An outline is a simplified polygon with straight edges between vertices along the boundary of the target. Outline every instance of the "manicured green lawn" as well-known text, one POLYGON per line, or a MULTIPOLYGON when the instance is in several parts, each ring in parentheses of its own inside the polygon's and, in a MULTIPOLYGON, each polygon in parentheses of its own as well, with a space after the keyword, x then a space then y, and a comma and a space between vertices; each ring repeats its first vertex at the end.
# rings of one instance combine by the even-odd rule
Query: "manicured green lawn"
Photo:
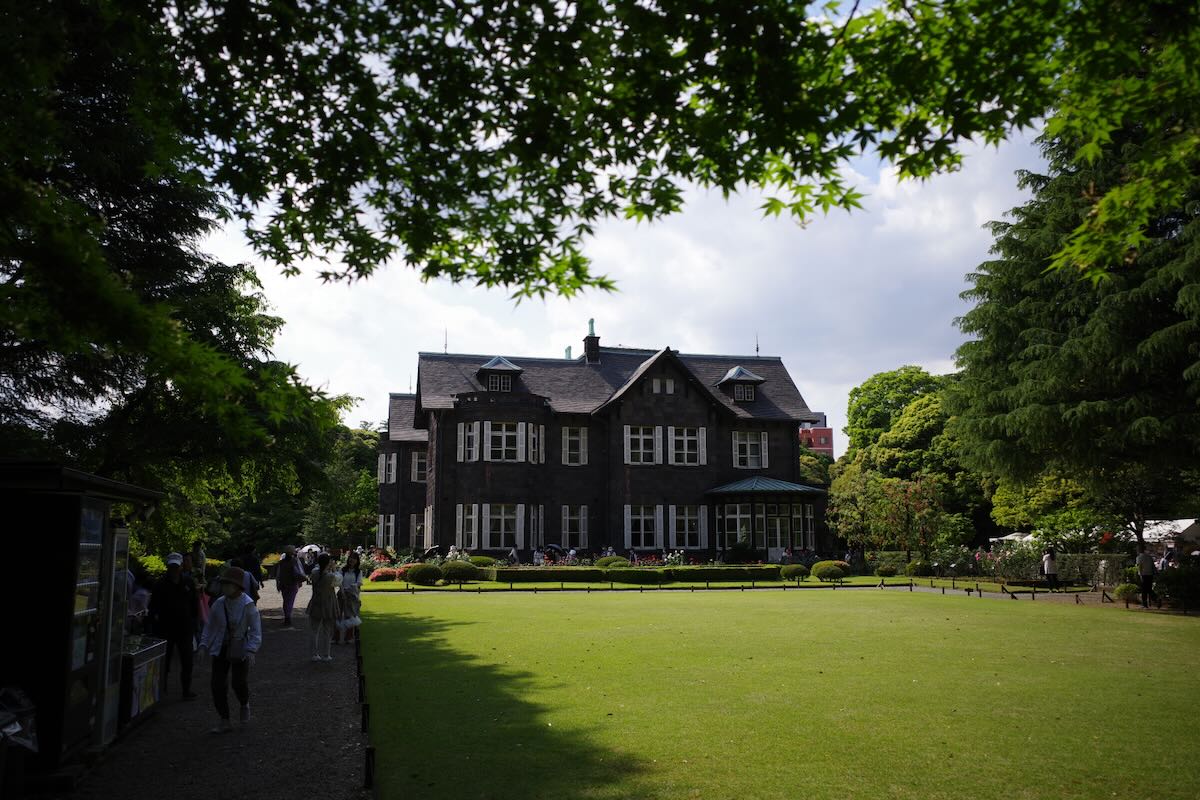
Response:
POLYGON ((365 597, 363 643, 373 743, 379 752, 377 778, 383 798, 960 798, 975 800, 1137 797, 1193 799, 1200 796, 1200 686, 1195 671, 1200 652, 1200 619, 1051 604, 1017 603, 917 593, 852 591, 542 594, 374 593, 365 597))

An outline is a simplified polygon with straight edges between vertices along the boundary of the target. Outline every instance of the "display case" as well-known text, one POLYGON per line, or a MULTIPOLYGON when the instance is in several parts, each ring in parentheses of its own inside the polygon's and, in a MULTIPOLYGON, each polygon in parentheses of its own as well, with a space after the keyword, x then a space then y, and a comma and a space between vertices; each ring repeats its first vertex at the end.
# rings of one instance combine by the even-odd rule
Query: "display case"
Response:
POLYGON ((120 689, 120 724, 122 728, 141 719, 157 705, 161 698, 167 644, 167 640, 144 636, 130 636, 125 639, 122 657, 122 671, 120 689))

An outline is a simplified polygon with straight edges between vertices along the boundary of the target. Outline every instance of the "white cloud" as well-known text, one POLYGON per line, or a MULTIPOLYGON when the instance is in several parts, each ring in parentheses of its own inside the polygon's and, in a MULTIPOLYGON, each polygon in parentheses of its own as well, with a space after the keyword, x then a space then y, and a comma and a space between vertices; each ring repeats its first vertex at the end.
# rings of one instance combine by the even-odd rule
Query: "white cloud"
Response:
MULTIPOLYGON (((311 273, 288 279, 266 264, 258 268, 269 298, 287 324, 277 341, 277 356, 299 365, 303 375, 331 391, 363 398, 346 420, 383 419, 388 391, 407 391, 419 351, 441 351, 445 334, 451 351, 559 357, 569 344, 579 353, 588 318, 595 317, 603 343, 656 348, 668 345, 686 352, 753 353, 756 334, 764 354, 782 355, 811 408, 827 412, 842 450, 847 392, 873 373, 911 363, 947 372, 961 337, 952 320, 966 309, 958 295, 966 287, 963 276, 985 259, 992 239, 982 227, 1025 198, 1015 185, 1014 170, 1042 164, 1029 137, 1017 137, 999 148, 969 147, 963 169, 922 182, 900 182, 885 168, 875 180, 857 174, 858 187, 868 193, 863 210, 817 218, 805 229, 784 218, 763 219, 759 194, 738 195, 727 202, 717 193, 691 190, 685 213, 650 225, 610 220, 586 246, 595 270, 617 280, 620 292, 512 303, 507 292, 444 282, 422 283, 413 271, 394 265, 352 285, 323 285, 311 273)), ((239 234, 228 231, 209 240, 209 249, 225 260, 255 260, 239 234)))

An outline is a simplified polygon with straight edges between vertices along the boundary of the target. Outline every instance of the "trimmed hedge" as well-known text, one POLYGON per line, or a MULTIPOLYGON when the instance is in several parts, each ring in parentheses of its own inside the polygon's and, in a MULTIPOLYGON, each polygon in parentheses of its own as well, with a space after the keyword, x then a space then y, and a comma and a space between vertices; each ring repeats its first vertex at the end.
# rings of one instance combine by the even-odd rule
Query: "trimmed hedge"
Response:
POLYGON ((437 565, 424 563, 416 563, 401 572, 402 577, 407 581, 418 585, 429 586, 435 585, 442 577, 442 570, 437 565))
POLYGON ((398 580, 399 576, 398 570, 391 568, 380 568, 373 571, 370 575, 368 580, 371 582, 388 582, 398 580))
POLYGON ((609 580, 605 575, 605 570, 594 567, 523 568, 518 567, 496 567, 494 580, 505 583, 534 582, 604 582, 609 580))
POLYGON ((471 563, 478 567, 488 567, 493 566, 497 563, 497 559, 489 556, 479 555, 473 555, 469 557, 471 563))
POLYGON ((849 572, 846 562, 828 560, 815 563, 811 570, 811 574, 819 580, 824 582, 840 580, 846 576, 849 572))
POLYGON ((674 580, 694 582, 777 581, 781 579, 781 565, 759 565, 713 566, 679 567, 671 569, 674 580))
POLYGON ((605 556, 598 559, 594 562, 596 567, 626 567, 630 566, 629 560, 621 556, 612 555, 614 556, 605 556))
POLYGON ((616 567, 605 570, 607 580, 613 582, 642 585, 655 585, 670 582, 671 578, 671 569, 647 568, 631 568, 616 567))
POLYGON ((806 565, 800 564, 791 564, 782 567, 780 571, 781 577, 786 580, 805 579, 810 576, 810 570, 806 565))
POLYGON ((479 569, 473 564, 467 562, 455 560, 446 562, 441 566, 442 577, 449 583, 463 583, 478 580, 479 576, 479 569))
POLYGON ((898 570, 896 566, 889 564, 882 564, 875 569, 875 575, 882 578, 897 576, 898 570))

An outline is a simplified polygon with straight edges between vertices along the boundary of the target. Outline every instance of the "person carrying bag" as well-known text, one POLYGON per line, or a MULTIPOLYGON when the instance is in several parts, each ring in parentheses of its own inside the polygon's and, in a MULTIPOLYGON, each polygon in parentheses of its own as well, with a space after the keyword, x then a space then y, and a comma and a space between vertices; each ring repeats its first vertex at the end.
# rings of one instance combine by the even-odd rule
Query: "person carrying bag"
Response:
POLYGON ((229 567, 220 576, 223 593, 212 605, 208 621, 202 634, 198 655, 201 660, 212 652, 212 669, 211 684, 214 705, 219 715, 219 723, 210 733, 219 734, 230 732, 232 728, 228 698, 229 680, 231 671, 233 691, 240 703, 240 722, 245 725, 250 719, 248 676, 262 642, 261 619, 257 607, 243 589, 245 574, 241 568, 229 567))

